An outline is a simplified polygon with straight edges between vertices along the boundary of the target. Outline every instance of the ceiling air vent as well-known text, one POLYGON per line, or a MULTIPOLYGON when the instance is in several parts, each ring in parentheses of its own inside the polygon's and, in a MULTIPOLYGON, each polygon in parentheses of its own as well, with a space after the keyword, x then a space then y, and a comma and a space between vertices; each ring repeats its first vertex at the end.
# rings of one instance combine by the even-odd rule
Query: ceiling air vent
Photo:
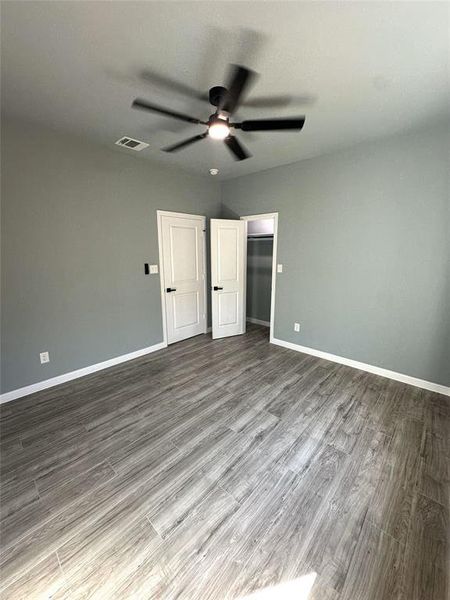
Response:
POLYGON ((146 143, 132 138, 127 137, 123 137, 114 143, 117 145, 122 146, 137 151, 141 151, 149 146, 150 145, 146 143))

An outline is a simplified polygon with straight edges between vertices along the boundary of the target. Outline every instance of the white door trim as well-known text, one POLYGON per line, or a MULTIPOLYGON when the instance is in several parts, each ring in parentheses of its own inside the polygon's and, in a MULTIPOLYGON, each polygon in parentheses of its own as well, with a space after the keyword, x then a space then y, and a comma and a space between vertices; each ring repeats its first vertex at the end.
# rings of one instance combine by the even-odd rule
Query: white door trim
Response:
POLYGON ((270 326, 270 342, 272 343, 274 339, 274 326, 276 287, 277 265, 277 255, 278 233, 278 212, 271 213, 267 213, 254 215, 241 216, 241 220, 251 221, 274 218, 273 256, 272 259, 272 271, 271 294, 270 326))
POLYGON ((203 237, 203 257, 204 303, 206 314, 205 325, 203 333, 207 333, 207 324, 208 320, 207 309, 207 295, 206 284, 207 280, 206 273, 206 216, 198 215, 161 210, 157 210, 157 221, 158 241, 159 263, 160 289, 162 315, 163 337, 163 341, 166 346, 168 342, 167 327, 166 304, 164 286, 164 267, 163 258, 162 235, 162 216, 196 219, 202 222, 204 234, 203 237))

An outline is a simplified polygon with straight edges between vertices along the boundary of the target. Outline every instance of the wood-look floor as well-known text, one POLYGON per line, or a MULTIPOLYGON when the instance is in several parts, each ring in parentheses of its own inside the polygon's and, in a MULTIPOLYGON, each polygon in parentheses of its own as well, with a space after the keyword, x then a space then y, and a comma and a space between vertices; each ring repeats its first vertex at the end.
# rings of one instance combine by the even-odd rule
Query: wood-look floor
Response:
POLYGON ((165 350, 2 406, 2 478, 1 597, 5 599, 90 599, 277 600, 437 600, 447 599, 450 412, 448 398, 317 358, 268 344, 266 329, 252 325, 245 336, 214 341, 208 336, 199 336, 174 345, 165 350))

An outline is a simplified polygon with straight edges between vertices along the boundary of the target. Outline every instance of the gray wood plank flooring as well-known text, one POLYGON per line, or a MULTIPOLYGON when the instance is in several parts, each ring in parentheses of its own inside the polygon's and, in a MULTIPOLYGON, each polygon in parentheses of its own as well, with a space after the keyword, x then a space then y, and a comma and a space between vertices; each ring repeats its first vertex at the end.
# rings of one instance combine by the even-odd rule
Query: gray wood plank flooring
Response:
POLYGON ((0 423, 2 515, 0 566, 2 599, 213 600, 258 600, 264 590, 273 590, 273 598, 291 597, 300 600, 448 600, 450 441, 450 401, 446 397, 268 344, 266 328, 250 325, 245 336, 213 341, 209 336, 199 336, 138 359, 2 406, 0 423))

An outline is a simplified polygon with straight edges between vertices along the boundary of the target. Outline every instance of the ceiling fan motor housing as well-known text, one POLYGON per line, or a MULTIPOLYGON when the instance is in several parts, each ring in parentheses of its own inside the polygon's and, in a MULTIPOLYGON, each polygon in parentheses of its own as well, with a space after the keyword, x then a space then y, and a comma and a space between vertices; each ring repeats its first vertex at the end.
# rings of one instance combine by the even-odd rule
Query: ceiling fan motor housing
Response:
POLYGON ((227 91, 225 87, 221 86, 214 86, 216 87, 212 87, 209 91, 209 100, 211 105, 218 107, 221 103, 223 98, 227 91))

